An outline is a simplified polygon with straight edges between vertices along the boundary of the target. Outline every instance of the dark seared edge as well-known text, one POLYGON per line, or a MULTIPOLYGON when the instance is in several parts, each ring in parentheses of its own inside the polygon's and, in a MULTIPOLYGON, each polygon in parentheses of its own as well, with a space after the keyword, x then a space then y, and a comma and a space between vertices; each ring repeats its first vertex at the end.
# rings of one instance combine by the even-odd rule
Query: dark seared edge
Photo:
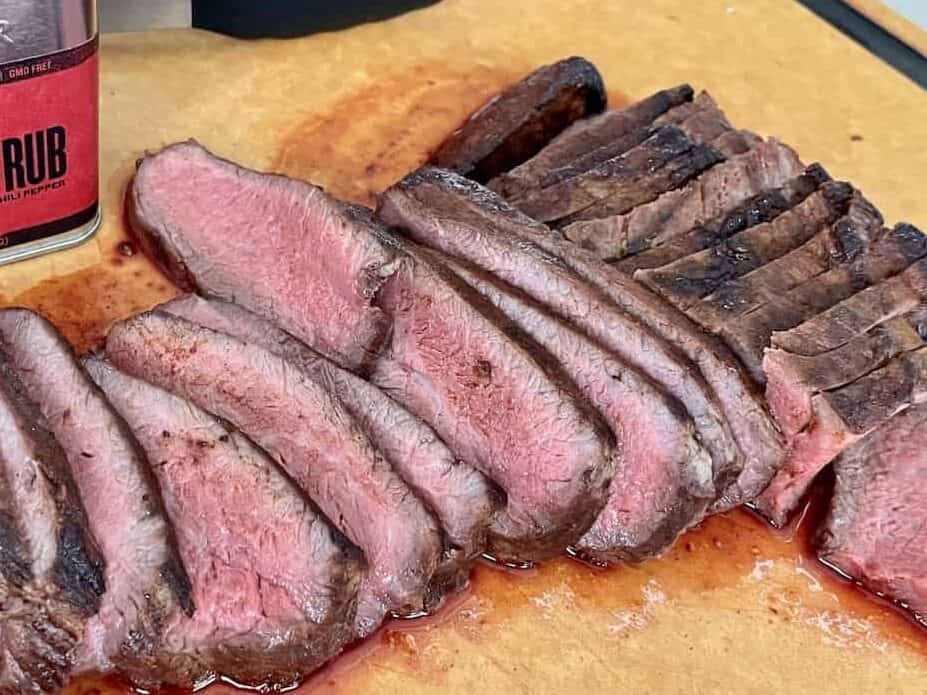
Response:
POLYGON ((573 161, 651 124, 655 118, 673 107, 691 101, 694 90, 688 85, 681 85, 667 90, 663 90, 620 110, 612 110, 577 121, 566 129, 536 155, 524 163, 492 180, 488 185, 490 189, 510 200, 521 196, 540 181, 549 172, 568 165, 573 161))
POLYGON ((527 160, 574 121, 603 110, 606 102, 605 90, 601 75, 591 63, 580 57, 571 57, 541 68, 490 101, 475 113, 436 150, 430 159, 431 164, 447 168, 480 181, 486 181, 527 160))
POLYGON ((754 195, 733 209, 695 226, 690 230, 662 245, 637 251, 634 245, 628 248, 629 255, 611 263, 618 269, 629 274, 642 270, 657 268, 699 251, 718 245, 736 234, 757 225, 770 222, 781 214, 797 205, 831 178, 822 167, 815 163, 800 175, 782 186, 754 195))

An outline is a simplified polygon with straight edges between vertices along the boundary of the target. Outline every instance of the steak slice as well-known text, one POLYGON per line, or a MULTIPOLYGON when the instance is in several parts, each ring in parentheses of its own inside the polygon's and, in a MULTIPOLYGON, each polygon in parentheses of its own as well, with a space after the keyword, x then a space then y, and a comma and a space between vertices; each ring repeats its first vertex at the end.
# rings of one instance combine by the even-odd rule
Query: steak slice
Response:
MULTIPOLYGON (((918 261, 897 275, 865 289, 788 331, 776 333, 771 337, 774 346, 798 355, 816 355, 839 348, 863 333, 889 319, 913 310, 927 299, 927 266, 924 261, 918 261)), ((910 225, 897 225, 893 231, 893 237, 898 240, 900 248, 907 248, 912 257, 927 257, 927 237, 910 225)))
POLYGON ((633 207, 652 200, 665 191, 678 187, 707 168, 723 160, 723 156, 709 145, 693 141, 680 128, 663 126, 652 130, 648 137, 638 145, 583 172, 547 187, 531 189, 523 196, 512 201, 524 213, 541 221, 567 224, 575 220, 626 212, 633 207))
POLYGON ((687 184, 664 193, 651 201, 635 207, 629 211, 563 225, 565 237, 603 259, 617 259, 659 246, 718 216, 732 213, 736 208, 762 192, 784 185, 802 172, 803 166, 792 149, 774 140, 769 140, 755 146, 747 152, 715 165, 687 184))
POLYGON ((848 265, 876 251, 882 232, 883 216, 864 198, 856 192, 847 206, 846 214, 830 225, 826 226, 805 243, 779 257, 744 275, 722 284, 701 302, 692 306, 688 315, 714 331, 727 324, 734 324, 797 287, 816 284, 820 277, 830 269, 848 265))
POLYGON ((201 677, 194 662, 176 654, 165 638, 170 625, 194 613, 189 581, 178 554, 173 531, 163 509, 160 492, 145 456, 125 422, 118 416, 81 367, 68 344, 45 319, 27 310, 11 309, 0 312, 0 344, 31 397, 36 401, 51 430, 65 451, 87 513, 90 529, 102 552, 106 567, 104 576, 106 588, 98 612, 87 623, 84 637, 75 650, 75 673, 118 669, 141 687, 154 687, 163 682, 186 682, 201 677))
MULTIPOLYGON (((760 399, 725 348, 644 287, 552 233, 549 228, 526 217, 487 190, 448 172, 423 168, 386 192, 380 202, 379 211, 389 223, 406 227, 416 240, 485 269, 550 308, 554 313, 612 351, 627 364, 643 373, 684 404, 697 427, 702 444, 712 455, 716 483, 726 488, 749 461, 749 468, 772 472, 781 460, 782 446, 775 426, 760 399)), ((736 505, 733 490, 717 506, 736 505)))
POLYGON ((475 113, 436 150, 430 160, 432 164, 453 170, 461 174, 484 182, 528 160, 574 121, 602 111, 607 102, 602 78, 595 66, 582 57, 572 57, 540 68, 524 79, 492 99, 475 113))
POLYGON ((816 163, 796 177, 786 182, 783 186, 767 190, 749 198, 729 211, 724 212, 661 244, 638 253, 610 262, 614 267, 629 274, 639 270, 658 268, 689 255, 719 244, 737 233, 761 224, 770 222, 778 216, 802 202, 831 177, 816 163))
POLYGON ((757 136, 745 131, 736 131, 708 92, 702 91, 693 100, 671 109, 654 121, 654 125, 675 125, 685 132, 691 139, 712 144, 727 157, 741 154, 763 140, 757 136))
POLYGON ((818 539, 818 554, 823 562, 858 581, 872 592, 889 597, 922 619, 927 615, 927 581, 923 569, 927 561, 927 521, 925 517, 923 491, 927 482, 927 406, 920 405, 900 414, 845 452, 835 463, 836 483, 828 517, 818 539))
POLYGON ((772 297, 768 302, 735 323, 724 327, 725 338, 734 350, 751 366, 755 364, 756 373, 762 378, 761 362, 763 351, 769 344, 773 332, 787 330, 849 297, 862 287, 874 284, 905 269, 914 261, 927 255, 927 241, 920 243, 921 249, 905 248, 902 239, 892 230, 872 243, 868 251, 846 263, 838 265, 779 297, 772 297))
POLYGON ((275 323, 345 366, 360 369, 381 346, 389 323, 370 300, 384 280, 395 271, 398 261, 394 253, 380 243, 381 226, 365 208, 340 203, 310 184, 280 176, 256 173, 214 156, 192 141, 171 146, 142 160, 127 196, 129 222, 144 248, 180 288, 236 302, 275 323))
POLYGON ((261 348, 156 310, 115 325, 107 338, 106 354, 117 368, 189 400, 200 407, 232 423, 273 458, 309 496, 335 526, 364 551, 370 568, 359 599, 356 629, 362 637, 375 630, 387 611, 405 615, 425 611, 429 586, 441 553, 440 535, 433 518, 374 447, 343 404, 289 362, 261 348))
POLYGON ((448 588, 460 585, 469 575, 469 563, 483 552, 489 523, 496 507, 495 492, 487 480, 473 467, 457 458, 430 427, 373 385, 340 368, 275 326, 234 304, 188 295, 157 307, 162 311, 264 348, 295 364, 326 390, 340 400, 401 477, 432 511, 442 525, 446 538, 445 557, 438 571, 448 588))
POLYGON ((558 554, 584 534, 605 504, 617 454, 611 433, 554 364, 523 336, 510 321, 420 248, 404 243, 415 264, 397 274, 385 286, 377 300, 394 322, 392 341, 372 372, 371 380, 421 418, 430 424, 458 455, 471 462, 505 491, 507 505, 496 514, 489 532, 489 555, 503 562, 522 563, 558 554))
POLYGON ((694 425, 682 405, 646 378, 523 293, 500 282, 485 272, 441 254, 437 257, 488 301, 510 318, 543 349, 559 362, 586 399, 601 413, 619 443, 621 460, 610 487, 607 504, 587 533, 571 549, 587 560, 604 564, 622 561, 640 561, 666 550, 680 533, 700 521, 715 497, 711 458, 698 442, 694 425))
POLYGON ((812 237, 824 226, 832 223, 845 213, 853 194, 852 187, 843 183, 826 183, 795 207, 770 221, 738 232, 717 245, 682 258, 662 267, 636 272, 635 278, 660 294, 680 309, 686 311, 729 282, 756 269, 802 244, 812 237))
POLYGON ((927 329, 922 323, 921 307, 927 302, 927 261, 921 260, 902 273, 865 290, 791 331, 773 335, 773 345, 807 345, 793 353, 781 347, 767 350, 764 365, 767 381, 767 398, 790 444, 790 456, 770 485, 756 501, 756 508, 776 524, 784 524, 818 473, 846 447, 880 422, 878 414, 884 419, 918 399, 916 380, 918 366, 924 358, 921 342, 927 329), (867 422, 851 430, 846 420, 860 421, 853 413, 875 412, 867 422), (862 401, 853 412, 853 398, 858 398, 862 401), (849 414, 838 412, 835 404, 842 405, 849 414), (820 336, 818 340, 804 339, 815 332, 820 336), (860 329, 851 335, 854 324, 860 329))
POLYGON ((61 689, 69 677, 72 649, 83 636, 87 619, 97 612, 104 589, 102 557, 90 532, 84 510, 65 455, 41 413, 0 348, 0 618, 0 693, 53 693, 61 689))
MULTIPOLYGON (((166 510, 177 532, 179 551, 190 576, 197 610, 193 617, 169 626, 165 640, 201 662, 200 673, 227 677, 244 686, 291 685, 338 653, 354 636, 353 624, 358 589, 364 572, 360 554, 335 532, 265 454, 243 436, 185 400, 124 374, 98 358, 85 361, 85 367, 135 433, 148 456, 163 493, 166 510)), ((196 681, 171 685, 193 688, 196 681)))
POLYGON ((611 110, 577 121, 568 127, 534 156, 522 164, 490 181, 488 188, 508 199, 519 197, 536 186, 548 172, 568 165, 573 161, 652 123, 655 118, 677 105, 692 101, 693 89, 685 84, 669 89, 660 91, 642 100, 620 110, 611 110))

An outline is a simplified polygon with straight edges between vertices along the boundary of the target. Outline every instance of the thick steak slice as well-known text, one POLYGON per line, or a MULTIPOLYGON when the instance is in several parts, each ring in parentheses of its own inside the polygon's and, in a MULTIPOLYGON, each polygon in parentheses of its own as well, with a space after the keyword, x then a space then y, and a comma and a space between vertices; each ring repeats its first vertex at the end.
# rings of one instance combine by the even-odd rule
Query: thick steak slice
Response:
POLYGON ((461 174, 484 182, 528 160, 574 121, 602 111, 606 103, 604 83, 596 67, 582 57, 572 57, 540 68, 517 84, 495 97, 477 111, 434 152, 429 163, 453 170, 461 174))
POLYGON ((638 271, 634 277, 667 299, 684 312, 727 283, 798 247, 812 237, 824 226, 832 223, 845 213, 853 194, 850 185, 841 183, 827 183, 793 208, 770 221, 741 231, 710 248, 697 252, 659 268, 638 271))
MULTIPOLYGON (((358 588, 364 573, 361 555, 324 521, 274 463, 248 440, 190 402, 124 374, 98 358, 85 360, 85 367, 135 433, 148 456, 161 487, 167 512, 176 529, 181 556, 189 573, 197 610, 192 618, 170 625, 166 641, 201 662, 201 674, 217 674, 247 686, 290 685, 334 656, 352 638, 358 588)), ((170 684, 191 689, 196 682, 170 684)))
POLYGON ((712 167, 684 186, 664 193, 652 201, 635 207, 628 212, 563 225, 563 233, 567 238, 603 259, 617 259, 661 245, 686 233, 695 227, 721 215, 729 214, 755 196, 770 189, 782 186, 802 172, 803 167, 793 150, 773 139, 759 144, 747 152, 712 167))
MULTIPOLYGON (((773 334, 771 341, 774 346, 798 355, 817 355, 839 348, 855 338, 887 320, 911 311, 927 300, 927 262, 921 260, 913 263, 904 271, 877 284, 861 291, 790 330, 773 334)), ((893 231, 894 235, 904 234, 911 244, 908 248, 916 253, 918 243, 927 246, 927 238, 914 228, 907 225, 898 225, 893 231)), ((927 255, 926 248, 921 255, 927 255)))
POLYGON ((457 454, 474 464, 506 493, 507 503, 494 518, 489 535, 489 554, 505 563, 530 561, 558 554, 584 534, 605 504, 617 454, 611 433, 560 372, 560 368, 529 343, 510 321, 420 248, 404 243, 415 264, 397 274, 386 284, 377 300, 394 322, 392 341, 372 371, 371 380, 431 425, 457 454))
POLYGON ((927 575, 923 572, 927 561, 927 522, 923 491, 927 485, 927 406, 921 405, 900 414, 845 452, 835 463, 836 482, 829 514, 818 540, 818 553, 822 561, 858 581, 871 591, 891 598, 923 619, 927 614, 927 575))
POLYGON ((149 312, 113 326, 106 344, 106 354, 116 367, 194 402, 198 406, 232 423, 278 462, 322 510, 329 520, 365 553, 370 568, 359 598, 357 632, 365 636, 377 627, 387 611, 410 615, 425 610, 429 584, 439 561, 442 541, 433 518, 397 475, 341 403, 293 364, 261 348, 162 312, 149 312))
POLYGON ((651 201, 662 193, 677 187, 709 167, 723 160, 723 155, 709 145, 693 141, 681 130, 672 126, 662 126, 652 130, 646 139, 638 145, 573 176, 546 187, 531 189, 523 196, 512 201, 524 213, 541 221, 567 224, 575 220, 623 213, 635 206, 651 201))
POLYGON ((65 451, 88 516, 91 531, 102 552, 106 564, 105 579, 106 590, 98 612, 87 624, 84 638, 75 649, 75 672, 119 670, 143 688, 166 682, 185 682, 202 676, 195 662, 179 657, 165 639, 169 627, 194 612, 189 581, 178 554, 173 531, 163 509, 159 488, 141 449, 125 422, 118 416, 81 367, 68 344, 47 321, 30 311, 13 309, 0 312, 0 344, 32 398, 37 402, 50 428, 65 451))
POLYGON ((644 560, 667 549, 680 533, 701 520, 715 497, 710 457, 698 442, 695 429, 683 406, 649 380, 520 291, 502 283, 484 271, 441 254, 439 258, 489 302, 503 312, 557 361, 592 405, 596 407, 614 433, 620 447, 621 459, 611 484, 607 505, 591 528, 572 548, 579 556, 598 563, 644 560))
POLYGON ((805 243, 779 257, 740 277, 724 282, 711 294, 690 308, 688 314, 698 322, 716 332, 725 324, 734 323, 799 286, 815 284, 827 270, 849 265, 864 255, 875 253, 882 234, 882 216, 867 200, 857 193, 850 200, 846 213, 832 224, 826 226, 805 243))
POLYGON ((183 290, 197 289, 204 294, 236 302, 274 322, 347 367, 358 369, 377 351, 388 329, 388 322, 370 300, 386 277, 395 272, 398 261, 394 253, 380 243, 381 226, 366 209, 336 201, 314 186, 281 176, 256 173, 214 156, 194 142, 175 144, 142 160, 127 196, 128 217, 145 250, 183 290))
POLYGON ((548 172, 568 165, 573 161, 651 124, 655 118, 677 105, 689 102, 694 94, 692 88, 686 84, 660 91, 623 109, 612 110, 577 121, 568 127, 533 157, 522 164, 490 181, 488 188, 509 199, 521 196, 527 191, 535 187, 548 172))
POLYGON ((340 400, 364 429, 374 444, 392 464, 393 468, 432 511, 441 523, 446 536, 445 558, 439 571, 450 587, 460 584, 469 574, 469 562, 484 551, 487 530, 496 506, 496 494, 487 480, 473 467, 457 458, 431 428, 375 386, 340 368, 275 326, 234 304, 188 295, 159 306, 160 310, 264 348, 290 361, 340 400))
POLYGON ((769 222, 800 203, 830 178, 820 165, 815 164, 780 187, 771 189, 751 197, 731 210, 724 212, 657 246, 610 262, 613 266, 622 271, 631 274, 638 270, 645 270, 660 267, 694 253, 717 245, 734 235, 752 227, 769 222))
MULTIPOLYGON (((716 483, 725 487, 737 478, 746 461, 771 475, 782 454, 778 433, 763 403, 726 349, 647 289, 552 233, 549 228, 530 219, 485 189, 448 172, 424 168, 385 193, 380 202, 380 213, 392 224, 406 227, 414 238, 458 258, 465 259, 525 292, 646 375, 685 405, 697 427, 702 443, 712 456, 716 483)), ((736 504, 733 495, 724 494, 723 506, 736 504)))
POLYGON ((87 619, 97 612, 104 589, 102 557, 90 532, 88 522, 65 455, 36 404, 0 348, 0 620, 0 693, 53 693, 61 689, 69 676, 72 649, 83 636, 87 619))

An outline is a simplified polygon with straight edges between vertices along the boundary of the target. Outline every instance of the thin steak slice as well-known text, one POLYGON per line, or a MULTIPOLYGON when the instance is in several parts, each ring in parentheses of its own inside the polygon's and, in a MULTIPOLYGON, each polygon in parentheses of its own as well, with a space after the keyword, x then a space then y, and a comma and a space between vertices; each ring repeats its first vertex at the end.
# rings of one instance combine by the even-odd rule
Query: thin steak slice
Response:
POLYGON ((777 525, 784 524, 797 506, 816 475, 846 447, 880 422, 879 415, 884 419, 918 399, 916 388, 917 369, 925 357, 919 341, 927 331, 921 320, 920 307, 927 302, 927 261, 921 260, 902 273, 859 293, 792 331, 773 335, 774 345, 809 345, 792 353, 779 347, 767 350, 764 365, 767 381, 767 399, 790 444, 790 456, 769 486, 756 501, 756 508, 777 525), (834 404, 852 403, 853 398, 860 399, 857 410, 862 413, 876 412, 866 423, 851 430, 834 404), (908 329, 898 318, 909 314, 914 322, 908 329), (802 339, 812 334, 812 328, 820 337, 816 342, 802 339), (860 329, 850 336, 854 324, 860 329))
POLYGON ((837 264, 831 269, 778 297, 773 297, 765 304, 736 322, 723 327, 725 338, 732 347, 751 367, 755 364, 759 375, 763 351, 770 343, 771 335, 776 331, 785 331, 850 297, 861 288, 878 283, 888 277, 896 274, 927 254, 927 240, 921 242, 918 248, 905 247, 904 242, 892 229, 874 241, 866 252, 846 263, 837 264))
POLYGON ((394 322, 392 341, 373 370, 371 380, 433 427, 458 455, 474 464, 506 493, 506 505, 495 515, 489 536, 489 553, 499 561, 519 563, 557 555, 585 533, 605 504, 617 454, 610 431, 553 364, 505 317, 427 253, 409 242, 402 244, 415 262, 388 281, 377 300, 394 322))
MULTIPOLYGON (((422 169, 385 193, 380 202, 380 213, 392 224, 406 227, 416 240, 477 265, 525 292, 646 375, 685 405, 697 427, 702 444, 712 455, 716 483, 725 487, 738 477, 747 460, 750 469, 774 470, 781 458, 781 443, 776 429, 763 404, 728 351, 644 287, 557 236, 549 228, 526 217, 487 190, 450 173, 434 169, 422 169)), ((732 491, 719 505, 736 504, 732 491)))
POLYGON ((488 187, 500 195, 508 199, 519 197, 532 188, 550 171, 566 166, 577 159, 649 125, 659 116, 675 106, 688 102, 692 99, 693 89, 687 84, 660 91, 623 109, 608 111, 574 122, 533 157, 522 164, 490 181, 488 187))
POLYGON ((882 234, 883 217, 862 195, 854 194, 847 207, 846 213, 832 224, 825 226, 809 240, 796 248, 744 275, 722 283, 714 292, 690 308, 688 315, 716 332, 726 324, 735 323, 799 286, 817 282, 821 275, 832 269, 851 264, 862 256, 874 253, 882 234))
POLYGON ((714 100, 706 91, 701 91, 694 100, 671 109, 654 121, 654 125, 676 125, 694 140, 712 144, 727 157, 741 154, 763 140, 757 136, 748 132, 735 130, 714 100))
POLYGON ((719 244, 733 235, 760 224, 767 223, 803 201, 824 183, 831 179, 820 165, 814 164, 797 177, 788 181, 782 186, 765 191, 749 198, 729 211, 724 212, 661 244, 638 253, 610 262, 617 269, 632 275, 636 271, 661 267, 689 255, 719 244))
POLYGON ((870 591, 890 598, 922 619, 927 618, 927 576, 923 571, 927 561, 927 519, 923 492, 927 483, 927 406, 920 405, 900 414, 845 452, 835 463, 836 483, 828 517, 818 539, 818 554, 823 562, 863 584, 870 591))
POLYGON ((203 409, 229 421, 276 460, 320 508, 330 521, 365 553, 370 568, 359 599, 356 627, 362 637, 373 631, 388 611, 406 615, 427 610, 426 598, 441 552, 441 538, 433 518, 381 455, 341 403, 292 364, 262 348, 156 310, 114 325, 106 342, 106 354, 117 368, 190 400, 203 409))
MULTIPOLYGON (((856 294, 788 331, 776 333, 771 338, 773 346, 799 355, 816 355, 839 348, 861 334, 889 319, 911 311, 927 300, 927 273, 925 263, 921 261, 913 263, 902 272, 856 294)), ((906 239, 904 243, 911 254, 920 257, 927 256, 927 237, 910 225, 897 225, 892 232, 897 240, 903 235, 906 239)))
MULTIPOLYGON (((180 554, 190 575, 197 611, 191 619, 172 624, 167 630, 167 643, 180 646, 187 656, 200 660, 202 673, 223 676, 247 686, 291 685, 333 657, 354 636, 353 625, 357 593, 364 572, 360 554, 333 530, 269 458, 242 435, 185 400, 122 373, 97 357, 85 361, 84 366, 133 430, 147 454, 162 490, 166 510, 177 532, 180 554)), ((171 684, 191 689, 197 682, 171 684)))
POLYGON ((340 368, 275 326, 234 304, 188 295, 159 306, 160 310, 264 348, 293 363, 341 401, 402 478, 434 513, 442 525, 446 538, 445 557, 438 571, 445 578, 440 589, 456 586, 465 580, 469 572, 469 562, 483 552, 489 523, 496 506, 496 494, 486 479, 473 467, 457 458, 430 427, 375 386, 340 368))
POLYGON ((0 693, 53 693, 61 689, 70 675, 72 649, 83 636, 87 619, 98 611, 104 588, 102 557, 90 532, 88 522, 64 452, 48 428, 48 423, 0 348, 0 621, 0 693))
POLYGON ((645 140, 638 145, 573 176, 546 187, 531 189, 523 196, 512 201, 523 213, 541 221, 567 224, 575 220, 627 212, 634 206, 651 201, 662 193, 677 187, 709 167, 723 160, 723 155, 709 145, 693 141, 681 129, 671 126, 663 126, 653 129, 645 140))
POLYGON ((572 57, 540 68, 517 84, 495 97, 477 111, 434 152, 429 163, 453 170, 461 174, 484 182, 528 160, 574 121, 602 111, 607 102, 602 78, 595 66, 581 57, 572 57))
POLYGON ((570 240, 604 259, 617 259, 656 247, 683 235, 696 226, 722 215, 729 214, 752 198, 770 189, 782 186, 802 172, 804 168, 792 149, 774 140, 768 140, 755 146, 747 152, 715 165, 684 186, 664 193, 652 201, 637 206, 625 213, 563 225, 563 233, 570 240))
POLYGON ((194 608, 189 581, 178 554, 174 533, 164 511, 159 489, 143 452, 123 419, 118 416, 78 363, 69 345, 45 319, 27 310, 12 309, 0 312, 0 349, 4 350, 66 454, 89 519, 90 529, 101 550, 106 564, 105 579, 106 590, 98 613, 88 621, 84 637, 75 650, 75 673, 118 669, 141 687, 153 687, 166 682, 187 682, 202 677, 196 662, 178 654, 166 637, 170 626, 193 613, 194 608))
POLYGON ((388 321, 370 301, 377 289, 396 269, 398 261, 394 253, 379 242, 382 227, 366 209, 336 201, 315 186, 281 176, 256 173, 216 157, 192 141, 173 145, 143 159, 127 195, 128 219, 144 248, 180 288, 239 303, 273 322, 352 370, 362 367, 379 348, 388 330, 388 321))
POLYGON ((607 504, 591 528, 572 548, 579 556, 597 563, 639 561, 658 554, 670 546, 680 533, 700 521, 715 497, 710 457, 698 442, 695 427, 682 405, 642 375, 556 316, 525 294, 493 278, 489 273, 441 254, 437 257, 488 301, 503 312, 557 361, 592 405, 596 407, 614 433, 620 447, 621 461, 611 484, 607 504))
POLYGON ((729 282, 756 269, 802 244, 812 237, 824 226, 832 223, 845 213, 853 194, 852 187, 843 183, 826 183, 795 207, 770 221, 741 231, 713 246, 680 259, 660 268, 638 271, 634 277, 661 295, 681 310, 686 311, 729 282))

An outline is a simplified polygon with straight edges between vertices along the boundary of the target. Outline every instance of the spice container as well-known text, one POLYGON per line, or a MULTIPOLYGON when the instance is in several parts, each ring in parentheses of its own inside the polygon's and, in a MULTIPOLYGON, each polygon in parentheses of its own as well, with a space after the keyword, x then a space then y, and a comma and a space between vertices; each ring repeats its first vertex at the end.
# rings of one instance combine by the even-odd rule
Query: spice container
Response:
POLYGON ((100 224, 99 187, 99 81, 97 13, 95 0, 0 0, 0 265, 73 246, 93 236, 100 224))

